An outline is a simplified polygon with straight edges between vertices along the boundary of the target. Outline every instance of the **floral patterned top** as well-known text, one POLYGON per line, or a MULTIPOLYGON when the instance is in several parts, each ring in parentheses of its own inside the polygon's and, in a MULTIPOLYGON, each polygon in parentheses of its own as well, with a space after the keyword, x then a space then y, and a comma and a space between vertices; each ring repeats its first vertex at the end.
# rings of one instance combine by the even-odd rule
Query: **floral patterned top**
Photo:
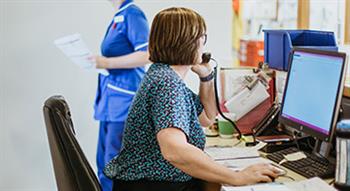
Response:
POLYGON ((161 153, 159 145, 156 136, 159 131, 166 128, 173 127, 182 130, 187 137, 187 142, 203 150, 205 145, 205 136, 199 122, 198 117, 203 110, 203 106, 200 101, 199 96, 192 92, 170 66, 166 64, 154 63, 148 70, 135 96, 129 112, 124 132, 122 149, 119 155, 111 160, 106 166, 104 170, 105 175, 112 179, 127 180, 125 181, 144 179, 155 181, 160 181, 183 182, 191 180, 192 177, 175 167, 165 160, 161 153))

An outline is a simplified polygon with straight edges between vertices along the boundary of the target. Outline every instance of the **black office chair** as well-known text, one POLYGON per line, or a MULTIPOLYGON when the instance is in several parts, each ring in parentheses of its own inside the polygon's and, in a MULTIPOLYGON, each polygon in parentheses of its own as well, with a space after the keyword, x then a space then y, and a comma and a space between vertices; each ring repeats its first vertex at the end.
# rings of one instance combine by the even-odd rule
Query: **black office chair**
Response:
POLYGON ((95 174, 87 160, 75 137, 74 129, 68 105, 62 96, 53 96, 47 99, 43 108, 47 132, 56 181, 58 190, 61 191, 100 191, 102 190, 95 174))

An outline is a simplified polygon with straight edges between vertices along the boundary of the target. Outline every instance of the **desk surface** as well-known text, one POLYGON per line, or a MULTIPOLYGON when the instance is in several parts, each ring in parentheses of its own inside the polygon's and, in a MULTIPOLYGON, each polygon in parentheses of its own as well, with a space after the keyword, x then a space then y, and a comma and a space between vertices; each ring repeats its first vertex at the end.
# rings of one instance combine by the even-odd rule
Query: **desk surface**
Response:
MULTIPOLYGON (((244 142, 240 142, 236 139, 233 138, 229 139, 225 139, 218 137, 207 137, 207 141, 206 146, 231 146, 244 147, 245 145, 245 143, 244 142)), ((279 177, 274 181, 279 182, 285 182, 296 181, 305 180, 306 178, 282 166, 277 165, 281 168, 285 170, 286 170, 287 174, 284 176, 279 177)), ((328 180, 327 178, 326 182, 329 182, 333 179, 328 180)), ((266 155, 264 154, 266 153, 261 153, 262 156, 266 155)))

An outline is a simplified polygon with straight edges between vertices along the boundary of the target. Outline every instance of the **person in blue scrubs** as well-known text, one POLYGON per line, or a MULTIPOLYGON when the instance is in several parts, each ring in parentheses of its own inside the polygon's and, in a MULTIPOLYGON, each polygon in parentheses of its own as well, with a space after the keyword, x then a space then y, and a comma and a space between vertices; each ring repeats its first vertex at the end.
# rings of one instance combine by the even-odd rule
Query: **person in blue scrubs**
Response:
POLYGON ((118 9, 107 29, 105 36, 101 45, 101 50, 102 56, 94 56, 93 58, 96 62, 96 67, 108 69, 109 75, 106 76, 99 73, 98 80, 98 85, 94 108, 95 111, 94 118, 100 121, 100 128, 97 151, 97 159, 98 175, 103 191, 111 191, 113 182, 103 174, 103 169, 108 161, 110 161, 114 156, 118 155, 121 147, 122 136, 124 128, 124 123, 128 114, 128 110, 137 89, 144 75, 145 71, 144 65, 149 63, 147 50, 148 46, 149 26, 145 15, 141 9, 135 5, 132 0, 111 0, 113 6, 118 9))

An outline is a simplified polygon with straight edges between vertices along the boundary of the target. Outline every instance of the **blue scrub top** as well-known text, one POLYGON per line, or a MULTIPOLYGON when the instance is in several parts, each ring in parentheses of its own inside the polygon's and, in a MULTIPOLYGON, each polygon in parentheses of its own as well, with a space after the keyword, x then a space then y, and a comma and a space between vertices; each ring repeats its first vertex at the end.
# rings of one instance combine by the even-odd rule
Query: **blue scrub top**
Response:
MULTIPOLYGON (((144 67, 136 67, 138 68, 122 69, 113 69, 109 70, 110 75, 106 76, 99 74, 98 79, 98 88, 94 106, 95 112, 94 116, 96 120, 104 121, 117 122, 125 121, 128 111, 128 109, 145 72, 144 67)), ((147 51, 148 46, 149 26, 145 15, 140 8, 135 5, 132 0, 126 0, 122 4, 108 27, 103 41, 101 45, 101 52, 104 57, 115 57, 129 54, 138 51, 147 51)))

